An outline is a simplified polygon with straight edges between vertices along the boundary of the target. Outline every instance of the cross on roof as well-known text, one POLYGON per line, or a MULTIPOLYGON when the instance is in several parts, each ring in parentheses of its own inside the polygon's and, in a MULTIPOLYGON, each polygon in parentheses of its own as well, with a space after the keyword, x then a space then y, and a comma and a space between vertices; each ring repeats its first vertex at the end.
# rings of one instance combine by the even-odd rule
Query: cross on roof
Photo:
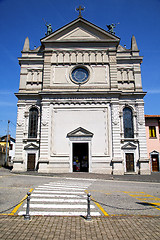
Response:
POLYGON ((78 11, 79 11, 79 16, 77 17, 82 17, 81 12, 82 11, 84 11, 84 7, 80 6, 78 6, 80 7, 75 9, 78 11))

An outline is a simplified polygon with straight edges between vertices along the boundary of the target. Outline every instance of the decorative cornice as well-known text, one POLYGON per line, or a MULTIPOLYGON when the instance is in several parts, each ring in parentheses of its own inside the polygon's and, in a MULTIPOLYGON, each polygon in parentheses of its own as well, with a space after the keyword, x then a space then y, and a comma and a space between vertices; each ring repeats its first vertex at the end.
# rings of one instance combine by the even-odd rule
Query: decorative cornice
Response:
POLYGON ((27 68, 28 72, 33 72, 31 73, 36 72, 43 72, 43 68, 27 68))
POLYGON ((100 65, 107 64, 108 62, 108 49, 83 49, 85 50, 78 49, 74 50, 76 49, 53 49, 52 52, 52 57, 53 55, 51 62, 52 65, 57 64, 55 65, 61 64, 70 64, 68 65, 80 63, 92 64, 90 63, 97 64, 102 64, 100 65))
POLYGON ((51 100, 51 104, 56 105, 73 105, 71 104, 76 105, 105 105, 109 103, 109 101, 107 100, 105 101, 101 100, 103 101, 97 100, 97 101, 93 99, 94 100, 87 101, 89 100, 85 100, 77 99, 78 100, 72 99, 73 100, 69 99, 65 101, 63 100, 57 100, 59 99, 52 101, 51 100))

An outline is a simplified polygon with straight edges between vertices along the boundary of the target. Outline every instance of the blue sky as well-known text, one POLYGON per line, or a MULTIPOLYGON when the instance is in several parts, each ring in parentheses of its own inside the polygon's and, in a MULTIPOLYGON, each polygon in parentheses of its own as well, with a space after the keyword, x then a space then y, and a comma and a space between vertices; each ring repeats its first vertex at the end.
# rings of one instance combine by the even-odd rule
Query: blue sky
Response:
POLYGON ((85 10, 82 15, 87 20, 98 26, 107 30, 106 24, 108 24, 120 22, 116 29, 116 35, 121 38, 120 44, 129 48, 130 48, 131 39, 132 35, 135 35, 140 54, 144 59, 141 67, 142 71, 142 78, 143 90, 148 92, 144 99, 145 103, 145 114, 156 114, 160 115, 159 101, 160 97, 160 45, 159 41, 160 37, 160 0, 61 0, 57 1, 53 0, 0 0, 0 31, 1 35, 0 42, 0 51, 1 55, 0 62, 0 135, 6 134, 7 128, 7 121, 11 119, 10 129, 10 133, 15 138, 17 107, 16 108, 17 100, 13 93, 18 92, 19 83, 20 69, 18 62, 18 59, 21 55, 25 38, 29 37, 31 49, 40 45, 40 39, 45 36, 46 28, 43 19, 52 24, 53 31, 56 30, 64 25, 77 18, 78 14, 75 10, 77 6, 81 5, 85 6, 85 10))

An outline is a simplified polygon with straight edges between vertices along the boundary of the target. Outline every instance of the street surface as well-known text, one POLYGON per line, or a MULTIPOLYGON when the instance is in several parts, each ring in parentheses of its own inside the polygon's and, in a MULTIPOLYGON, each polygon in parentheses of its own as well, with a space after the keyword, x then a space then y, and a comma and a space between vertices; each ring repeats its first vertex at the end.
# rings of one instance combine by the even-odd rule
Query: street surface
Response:
MULTIPOLYGON (((87 204, 85 191, 91 184, 92 183, 87 181, 81 180, 82 181, 76 180, 67 180, 63 179, 55 182, 50 182, 46 184, 36 187, 33 192, 32 195, 30 203, 30 215, 38 215, 67 216, 86 216, 86 204, 87 204)), ((92 216, 100 216, 100 214, 97 209, 95 212, 95 208, 94 204, 91 204, 91 208, 92 216)), ((17 214, 21 215, 24 215, 26 211, 21 211, 17 214)), ((22 208, 26 209, 26 203, 22 208)))
POLYGON ((53 177, 15 174, 11 173, 7 170, 0 169, 0 214, 21 215, 25 214, 26 208, 26 200, 22 203, 18 204, 21 200, 25 198, 28 191, 31 191, 30 211, 30 215, 69 216, 86 216, 87 212, 87 193, 91 193, 91 216, 103 216, 126 215, 137 215, 156 216, 160 216, 160 183, 156 182, 139 182, 115 180, 92 179, 86 178, 58 177, 53 177))

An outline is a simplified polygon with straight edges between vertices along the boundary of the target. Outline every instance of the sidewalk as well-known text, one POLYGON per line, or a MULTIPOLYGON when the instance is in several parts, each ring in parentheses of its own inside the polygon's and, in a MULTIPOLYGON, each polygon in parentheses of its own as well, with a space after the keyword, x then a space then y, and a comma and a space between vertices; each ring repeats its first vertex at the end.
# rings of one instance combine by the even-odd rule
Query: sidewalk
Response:
POLYGON ((59 240, 67 240, 71 239, 76 240, 109 240, 126 239, 136 240, 147 239, 149 240, 154 239, 160 240, 160 217, 135 216, 107 217, 93 217, 91 221, 87 221, 82 217, 45 217, 37 216, 31 217, 30 221, 26 220, 22 217, 18 216, 0 216, 0 239, 5 240, 12 239, 16 240, 20 240, 24 239, 32 240, 36 239, 37 240, 43 239, 52 240, 50 239, 59 240))
MULTIPOLYGON (((39 173, 36 171, 18 172, 13 172, 12 174, 12 171, 8 170, 10 173, 11 174, 29 175, 34 176, 44 176, 53 177, 72 178, 78 178, 91 179, 108 180, 125 181, 129 181, 148 182, 155 182, 160 183, 160 172, 152 172, 151 175, 141 175, 131 174, 119 175, 101 174, 92 173, 82 172, 64 173, 46 173, 48 174, 43 173, 39 173)), ((1 167, 0 172, 4 170, 1 167)))

